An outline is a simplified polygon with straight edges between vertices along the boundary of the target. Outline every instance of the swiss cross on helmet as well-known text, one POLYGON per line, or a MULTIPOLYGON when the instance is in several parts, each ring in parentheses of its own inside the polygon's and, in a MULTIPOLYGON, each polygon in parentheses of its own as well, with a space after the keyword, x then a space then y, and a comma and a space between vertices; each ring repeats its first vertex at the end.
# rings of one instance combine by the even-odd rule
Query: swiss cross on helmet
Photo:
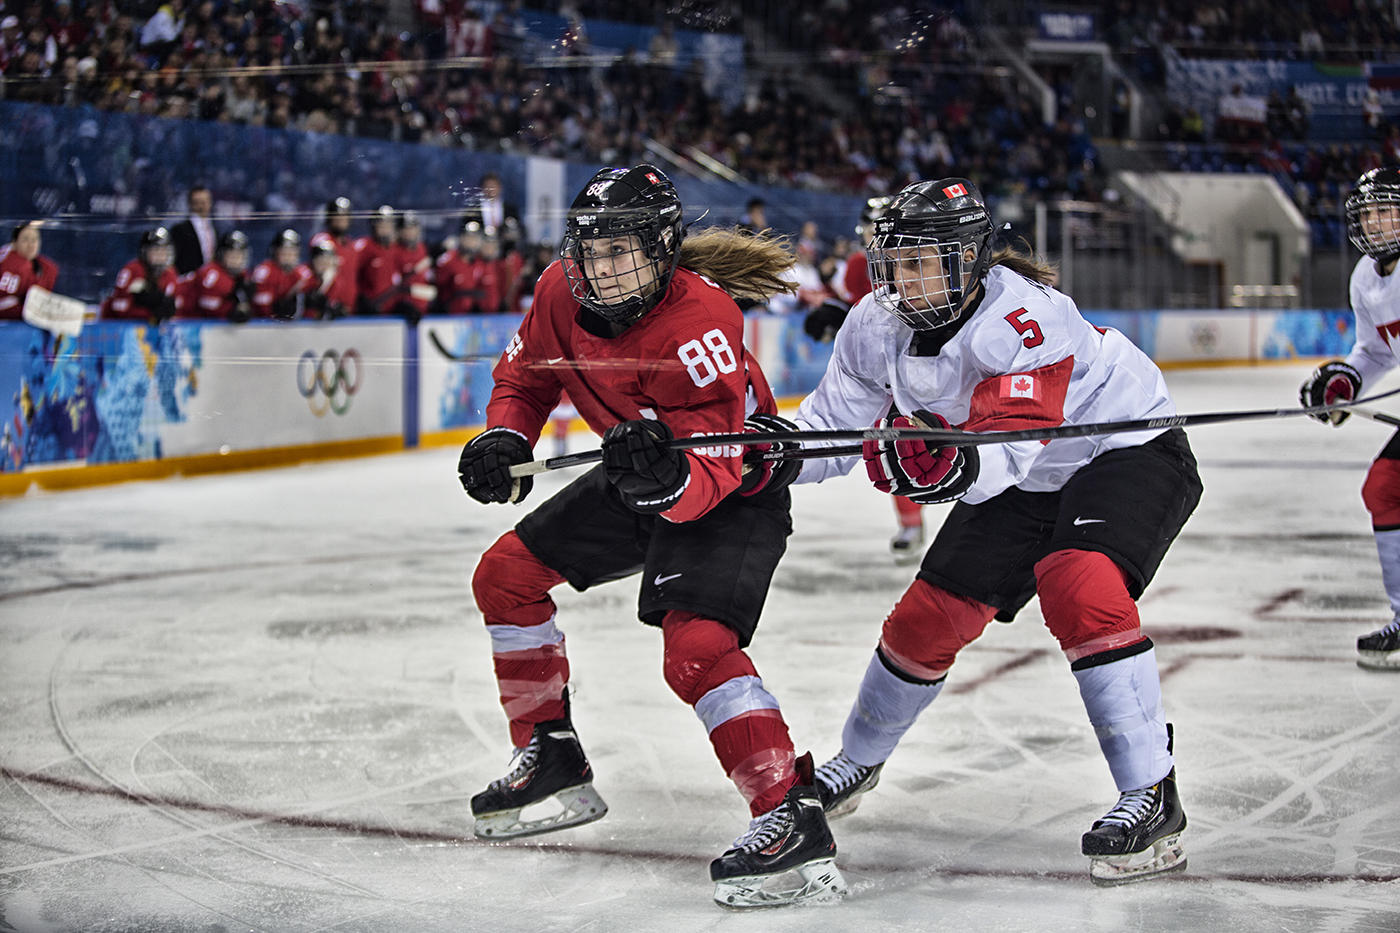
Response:
POLYGON ((1345 204, 1348 239, 1359 251, 1384 265, 1400 259, 1400 171, 1392 167, 1379 167, 1364 173, 1357 181, 1345 204))
POLYGON ((915 184, 903 189, 874 224, 875 233, 867 250, 875 300, 898 319, 916 330, 931 330, 955 322, 962 313, 966 295, 987 271, 993 230, 990 215, 977 187, 965 178, 952 178, 915 184))
POLYGON ((631 168, 608 168, 597 172, 584 187, 569 209, 561 252, 562 265, 573 296, 588 309, 611 322, 625 326, 634 323, 661 301, 676 270, 683 231, 681 202, 675 187, 659 168, 644 163, 631 168))

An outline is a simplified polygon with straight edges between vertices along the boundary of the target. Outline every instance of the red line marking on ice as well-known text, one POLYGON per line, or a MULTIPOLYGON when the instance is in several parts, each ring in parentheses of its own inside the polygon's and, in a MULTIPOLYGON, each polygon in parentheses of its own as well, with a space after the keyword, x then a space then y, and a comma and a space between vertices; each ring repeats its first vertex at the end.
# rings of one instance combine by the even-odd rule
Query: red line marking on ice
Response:
POLYGON ((1298 600, 1304 593, 1303 588, 1289 588, 1277 594, 1254 610, 1253 615, 1257 618, 1262 618, 1287 603, 1298 600))
POLYGON ((1020 655, 971 680, 958 682, 948 687, 950 693, 960 694, 967 693, 1005 674, 1020 668, 1050 653, 1045 649, 1036 649, 1020 655))

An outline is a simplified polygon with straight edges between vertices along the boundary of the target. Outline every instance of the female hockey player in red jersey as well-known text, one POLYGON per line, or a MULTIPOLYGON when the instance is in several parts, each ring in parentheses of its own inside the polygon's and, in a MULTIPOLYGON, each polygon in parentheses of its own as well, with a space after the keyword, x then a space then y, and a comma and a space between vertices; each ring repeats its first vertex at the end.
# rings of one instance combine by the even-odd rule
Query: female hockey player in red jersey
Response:
MULTIPOLYGON (((1370 170, 1359 178, 1345 204, 1348 238, 1362 254, 1349 281, 1349 300, 1355 316, 1356 343, 1344 361, 1329 361, 1318 368, 1300 388, 1300 403, 1306 407, 1358 397, 1362 386, 1376 381, 1400 362, 1400 346, 1393 340, 1400 322, 1400 276, 1393 275, 1400 257, 1400 170, 1390 166, 1370 170)), ((1362 488, 1363 501, 1371 517, 1384 584, 1394 616, 1385 627, 1357 639, 1358 665, 1375 670, 1400 670, 1400 433, 1396 433, 1373 461, 1362 488)), ((1349 416, 1346 411, 1313 417, 1339 425, 1349 416)))
POLYGON ((488 549, 473 574, 473 592, 491 635, 496 676, 518 758, 514 770, 471 800, 478 837, 501 838, 554 830, 595 820, 607 812, 570 719, 567 690, 569 667, 550 589, 565 582, 579 590, 642 572, 638 618, 662 630, 664 680, 700 718, 721 765, 750 804, 751 828, 710 865, 716 900, 729 907, 748 907, 840 896, 846 888, 834 863, 835 847, 813 784, 810 755, 796 758, 784 719, 746 652, 791 525, 788 485, 797 463, 744 469, 738 446, 677 451, 664 445, 671 437, 783 428, 769 385, 742 343, 743 320, 731 294, 763 299, 785 288, 780 276, 793 260, 780 242, 711 229, 686 239, 678 193, 660 169, 646 164, 597 172, 568 211, 560 258, 541 275, 530 310, 494 370, 495 385, 487 409, 488 428, 465 446, 458 467, 465 490, 480 502, 519 502, 532 490, 530 477, 512 478, 509 467, 530 461, 540 430, 565 391, 586 423, 603 437, 603 462, 540 506, 488 549), (524 821, 521 808, 553 797, 562 810, 556 816, 524 821))
MULTIPOLYGON (((1033 594, 1067 658, 1121 797, 1081 840, 1094 880, 1111 885, 1186 866, 1178 838, 1184 827, 1152 643, 1142 632, 1135 603, 1200 497, 1201 483, 1184 432, 1174 429, 1015 444, 942 448, 918 440, 866 441, 862 459, 877 488, 927 504, 959 500, 945 518, 912 583, 890 613, 844 728, 842 750, 817 771, 818 788, 829 814, 849 813, 859 795, 874 787, 884 763, 919 714, 940 692, 959 650, 979 636, 994 617, 1009 622, 1033 594)), ((860 425, 948 427, 985 431, 1171 415, 1175 411, 1158 368, 1121 334, 1089 326, 1070 299, 1049 286, 1053 271, 1033 257, 1008 249, 991 252, 993 229, 985 204, 971 180, 952 178, 907 186, 876 222, 869 255, 874 292, 855 306, 837 336, 833 355, 821 383, 801 405, 796 419, 804 428, 831 429, 860 425)), ((805 462, 796 482, 816 481, 851 470, 860 456, 805 462)))

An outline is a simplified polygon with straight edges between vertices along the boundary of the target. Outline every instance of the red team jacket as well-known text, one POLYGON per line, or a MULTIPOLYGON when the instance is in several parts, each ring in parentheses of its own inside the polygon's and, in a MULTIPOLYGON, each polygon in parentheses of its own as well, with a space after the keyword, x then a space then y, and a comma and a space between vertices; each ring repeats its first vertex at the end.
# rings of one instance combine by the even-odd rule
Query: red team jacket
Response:
POLYGON ((21 320, 24 297, 31 286, 36 285, 53 291, 59 268, 52 260, 40 255, 32 262, 22 258, 9 244, 0 248, 0 319, 21 320))
POLYGON ((385 313, 398 301, 397 288, 400 283, 400 276, 397 259, 398 250, 397 243, 382 244, 367 235, 354 241, 354 249, 357 254, 357 286, 359 298, 376 313, 385 313))
POLYGON ((181 278, 176 297, 177 317, 224 320, 235 305, 234 290, 239 280, 230 275, 218 262, 210 261, 194 272, 181 278))
POLYGON ((842 285, 846 293, 843 297, 849 304, 853 305, 871 292, 873 287, 869 276, 867 255, 863 250, 853 250, 847 260, 842 280, 842 285))
POLYGON ((438 285, 439 297, 446 314, 466 314, 475 313, 477 300, 475 272, 471 263, 454 249, 443 252, 438 258, 435 275, 438 285))
POLYGON ((275 318, 277 304, 285 298, 314 290, 319 283, 308 265, 299 264, 289 271, 273 260, 269 259, 260 263, 252 270, 251 279, 254 287, 252 317, 275 318))
POLYGON ((339 258, 339 263, 332 283, 324 289, 327 299, 332 302, 337 302, 343 306, 345 314, 354 314, 358 292, 357 282, 359 255, 351 241, 347 238, 343 240, 337 239, 327 231, 321 231, 314 235, 310 243, 311 248, 328 241, 335 249, 339 258))
MULTIPOLYGON (((580 305, 571 295, 560 262, 555 262, 541 275, 532 305, 493 371, 495 383, 487 409, 487 424, 515 429, 533 444, 564 391, 588 426, 600 436, 615 423, 641 418, 660 419, 679 437, 742 432, 745 416, 755 411, 776 413, 776 404, 764 375, 743 346, 744 317, 730 296, 695 272, 678 268, 662 302, 616 338, 597 337, 578 324, 580 305)), ((689 449, 690 481, 677 503, 661 516, 677 523, 704 515, 741 484, 741 447, 689 449)))
POLYGON ((435 292, 434 283, 434 266, 432 258, 425 245, 420 242, 411 248, 400 244, 395 246, 395 261, 405 293, 403 300, 409 301, 421 314, 426 313, 432 296, 435 292))
POLYGON ((156 289, 169 298, 175 297, 179 279, 178 274, 173 266, 166 267, 154 283, 149 281, 150 271, 141 259, 137 258, 130 261, 120 269, 112 291, 101 304, 101 318, 106 319, 147 321, 151 317, 150 310, 135 300, 134 295, 147 289, 156 289))

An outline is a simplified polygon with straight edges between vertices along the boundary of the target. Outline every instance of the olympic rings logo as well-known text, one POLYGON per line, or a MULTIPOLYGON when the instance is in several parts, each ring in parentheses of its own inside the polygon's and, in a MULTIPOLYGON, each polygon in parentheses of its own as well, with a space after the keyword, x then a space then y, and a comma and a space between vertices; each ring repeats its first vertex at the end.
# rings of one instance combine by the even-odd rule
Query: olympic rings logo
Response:
POLYGON ((360 386, 363 368, 359 352, 352 348, 342 353, 328 349, 318 357, 313 350, 306 350, 299 359, 296 374, 297 390, 308 402, 311 412, 320 418, 330 411, 342 416, 348 411, 352 399, 360 386))

